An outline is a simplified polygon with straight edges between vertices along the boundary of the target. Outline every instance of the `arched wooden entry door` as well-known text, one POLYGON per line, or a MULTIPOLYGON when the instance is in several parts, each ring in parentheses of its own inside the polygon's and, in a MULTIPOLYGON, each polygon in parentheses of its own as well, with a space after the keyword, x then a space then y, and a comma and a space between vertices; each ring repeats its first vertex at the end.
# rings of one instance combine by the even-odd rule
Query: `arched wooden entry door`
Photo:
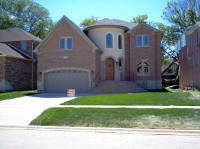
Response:
POLYGON ((114 65, 115 67, 114 62, 115 61, 111 58, 108 58, 107 60, 106 58, 106 80, 114 80, 114 74, 115 70, 114 65))

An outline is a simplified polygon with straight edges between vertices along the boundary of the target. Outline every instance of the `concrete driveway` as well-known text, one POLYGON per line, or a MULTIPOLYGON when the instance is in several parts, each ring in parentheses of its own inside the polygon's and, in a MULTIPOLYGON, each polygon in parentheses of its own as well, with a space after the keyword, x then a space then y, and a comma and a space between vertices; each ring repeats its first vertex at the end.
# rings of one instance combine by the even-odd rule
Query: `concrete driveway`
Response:
POLYGON ((12 99, 0 101, 0 125, 20 126, 28 126, 31 121, 32 120, 42 113, 45 109, 56 106, 63 102, 74 99, 76 97, 66 97, 66 94, 50 94, 44 93, 46 94, 38 94, 30 96, 28 96, 12 99))

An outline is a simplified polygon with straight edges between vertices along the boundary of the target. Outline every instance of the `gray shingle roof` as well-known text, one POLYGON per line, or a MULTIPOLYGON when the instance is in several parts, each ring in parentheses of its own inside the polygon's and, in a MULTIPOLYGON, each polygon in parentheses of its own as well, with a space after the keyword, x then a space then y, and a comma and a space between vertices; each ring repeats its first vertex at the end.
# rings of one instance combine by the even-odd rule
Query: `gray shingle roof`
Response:
POLYGON ((106 18, 102 20, 101 20, 94 24, 84 29, 87 30, 88 30, 95 27, 106 26, 114 26, 123 27, 129 29, 131 29, 135 27, 136 25, 137 27, 137 23, 131 23, 129 22, 116 19, 110 19, 106 18))
POLYGON ((2 43, 0 43, 0 55, 12 56, 13 57, 22 58, 27 59, 19 53, 17 52, 7 45, 2 43))
POLYGON ((7 28, 9 29, 4 29, 0 30, 0 42, 15 41, 24 41, 31 40, 41 42, 41 39, 35 36, 30 33, 23 30, 19 28, 7 28))

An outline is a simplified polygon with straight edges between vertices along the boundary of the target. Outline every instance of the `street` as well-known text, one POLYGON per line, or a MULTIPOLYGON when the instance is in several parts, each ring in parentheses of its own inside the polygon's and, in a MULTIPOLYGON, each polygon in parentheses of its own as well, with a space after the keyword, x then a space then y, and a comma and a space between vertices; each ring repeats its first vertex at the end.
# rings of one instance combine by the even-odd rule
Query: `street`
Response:
POLYGON ((170 132, 152 130, 144 132, 146 130, 140 131, 135 130, 133 131, 121 131, 115 130, 111 131, 105 130, 97 130, 93 129, 89 130, 69 129, 57 129, 53 128, 45 129, 38 127, 33 128, 25 127, 0 127, 0 149, 67 149, 81 149, 79 148, 88 149, 134 149, 200 149, 200 133, 186 132, 188 133, 170 132))

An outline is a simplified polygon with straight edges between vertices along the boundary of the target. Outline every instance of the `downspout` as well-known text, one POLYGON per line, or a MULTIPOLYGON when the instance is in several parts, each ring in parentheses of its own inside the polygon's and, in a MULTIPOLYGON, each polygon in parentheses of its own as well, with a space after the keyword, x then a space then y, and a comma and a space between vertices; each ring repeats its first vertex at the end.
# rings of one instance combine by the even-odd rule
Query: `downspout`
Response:
POLYGON ((34 73, 33 70, 34 70, 33 66, 34 68, 34 59, 33 54, 34 44, 34 40, 32 43, 32 81, 31 79, 32 83, 30 84, 32 84, 31 88, 33 89, 34 87, 33 82, 34 84, 33 78, 34 80, 34 75, 33 77, 34 73))

